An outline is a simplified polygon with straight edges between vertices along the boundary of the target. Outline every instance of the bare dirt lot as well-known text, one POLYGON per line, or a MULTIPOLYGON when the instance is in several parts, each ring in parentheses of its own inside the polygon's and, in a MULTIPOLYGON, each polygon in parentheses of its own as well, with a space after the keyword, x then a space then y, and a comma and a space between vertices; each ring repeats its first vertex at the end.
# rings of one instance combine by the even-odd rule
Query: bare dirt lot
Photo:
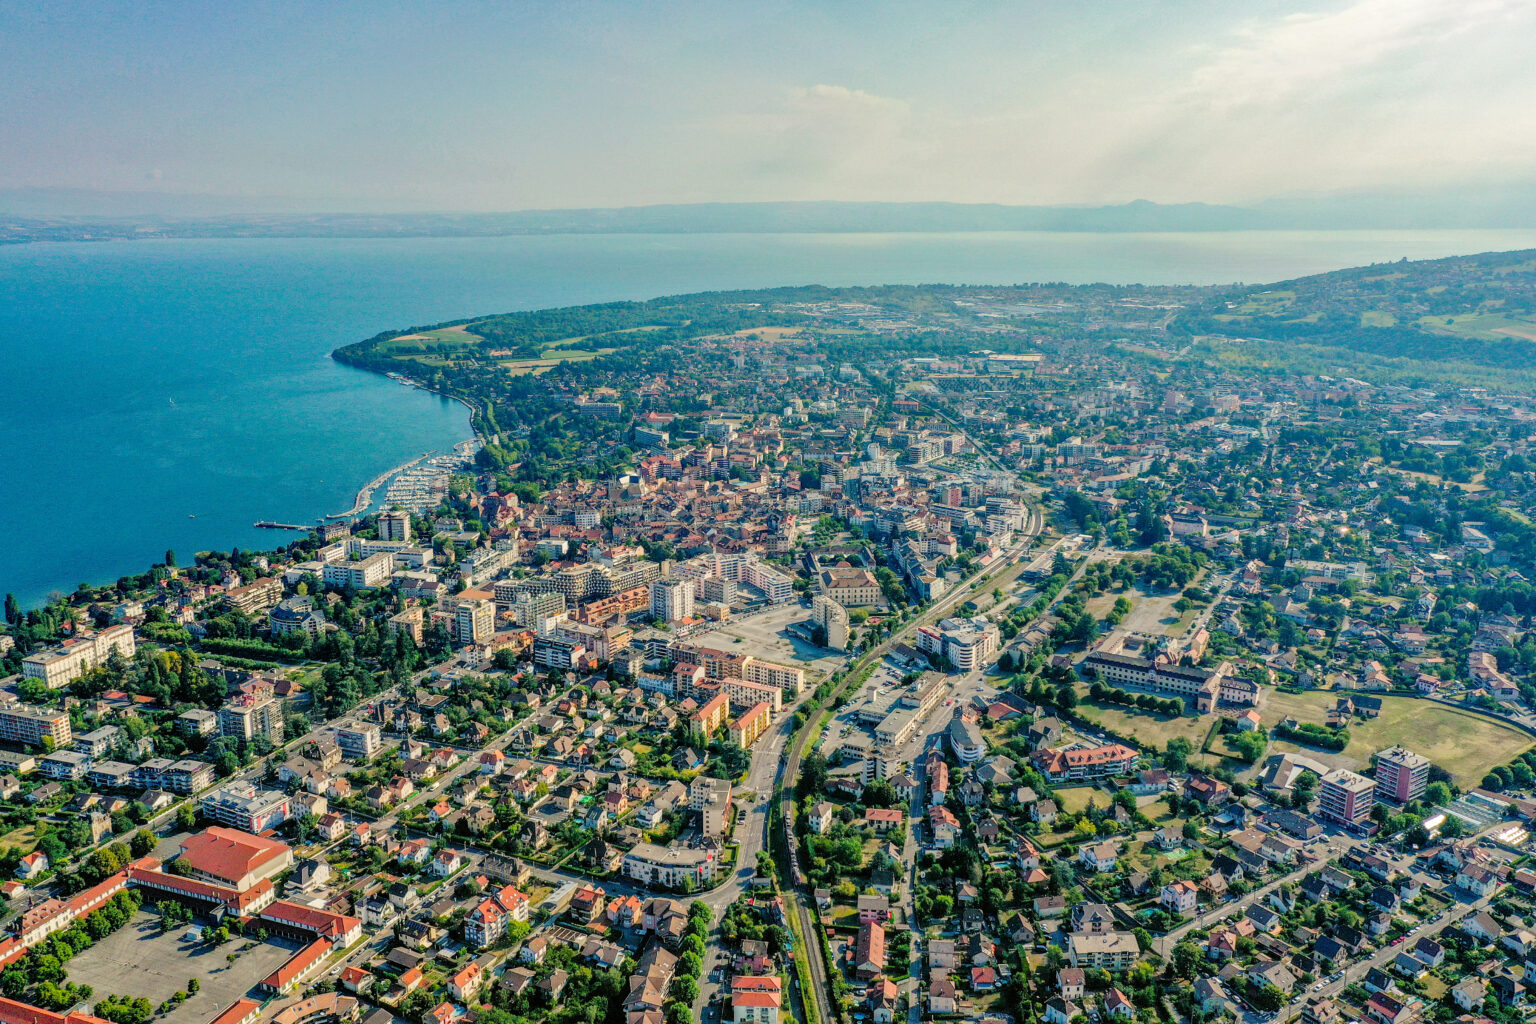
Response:
POLYGON ((133 921, 72 959, 68 966, 69 981, 93 986, 95 1000, 109 994, 146 997, 157 1006, 177 991, 186 991, 190 979, 198 978, 201 990, 165 1016, 156 1019, 164 1024, 201 1024, 243 996, 289 959, 298 947, 294 943, 237 939, 219 946, 183 940, 184 927, 161 934, 158 915, 142 910, 133 921), (233 967, 226 958, 230 952, 238 955, 233 967))

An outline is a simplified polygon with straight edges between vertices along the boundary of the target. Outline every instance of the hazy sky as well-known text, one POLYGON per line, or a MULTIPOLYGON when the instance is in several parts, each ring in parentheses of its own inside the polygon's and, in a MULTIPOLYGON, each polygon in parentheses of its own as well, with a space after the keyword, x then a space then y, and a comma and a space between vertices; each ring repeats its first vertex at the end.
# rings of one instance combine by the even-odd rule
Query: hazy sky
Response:
POLYGON ((809 199, 1099 203, 1133 199, 1241 201, 1300 192, 1459 186, 1527 179, 1536 165, 1536 6, 1532 0, 1130 0, 881 3, 869 2, 392 3, 385 0, 292 3, 0 2, 0 185, 322 198, 350 208, 483 210, 676 202, 809 199))

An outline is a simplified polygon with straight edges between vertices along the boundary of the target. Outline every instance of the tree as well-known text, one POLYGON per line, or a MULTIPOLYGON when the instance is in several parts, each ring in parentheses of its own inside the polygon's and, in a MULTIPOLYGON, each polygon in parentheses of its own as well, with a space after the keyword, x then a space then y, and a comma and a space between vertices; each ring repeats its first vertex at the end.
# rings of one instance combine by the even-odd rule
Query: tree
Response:
POLYGON ((8 592, 5 597, 4 602, 4 612, 5 620, 8 624, 15 625, 19 623, 21 618, 21 614, 17 599, 14 594, 8 592))
POLYGON ((680 975, 674 978, 672 985, 672 997, 686 1005, 691 1006, 697 1001, 699 994, 698 982, 694 978, 684 975, 680 975))

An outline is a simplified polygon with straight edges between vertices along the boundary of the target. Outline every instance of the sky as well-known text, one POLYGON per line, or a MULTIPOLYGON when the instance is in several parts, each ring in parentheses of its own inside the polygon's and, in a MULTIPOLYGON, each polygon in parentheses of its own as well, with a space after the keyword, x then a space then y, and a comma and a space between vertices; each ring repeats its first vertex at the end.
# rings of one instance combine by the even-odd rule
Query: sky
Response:
POLYGON ((1536 4, 1526 0, 1035 0, 1031 2, 836 2, 422 3, 358 0, 189 3, 0 0, 6 70, 0 77, 0 188, 56 188, 271 198, 351 210, 503 210, 721 201, 849 200, 1096 204, 1131 201, 1247 203, 1275 196, 1508 185, 1536 175, 1536 4))

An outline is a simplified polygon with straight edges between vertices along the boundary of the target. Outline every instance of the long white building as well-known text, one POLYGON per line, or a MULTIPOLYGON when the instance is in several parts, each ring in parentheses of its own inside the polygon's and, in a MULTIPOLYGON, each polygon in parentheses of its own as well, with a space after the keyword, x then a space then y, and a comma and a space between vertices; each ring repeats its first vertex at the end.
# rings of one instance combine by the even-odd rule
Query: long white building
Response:
POLYGON ((62 644, 30 655, 23 660, 23 675, 28 678, 39 679, 52 689, 61 688, 91 670, 105 664, 114 652, 129 660, 136 652, 136 642, 132 625, 121 624, 93 633, 85 633, 62 644))

